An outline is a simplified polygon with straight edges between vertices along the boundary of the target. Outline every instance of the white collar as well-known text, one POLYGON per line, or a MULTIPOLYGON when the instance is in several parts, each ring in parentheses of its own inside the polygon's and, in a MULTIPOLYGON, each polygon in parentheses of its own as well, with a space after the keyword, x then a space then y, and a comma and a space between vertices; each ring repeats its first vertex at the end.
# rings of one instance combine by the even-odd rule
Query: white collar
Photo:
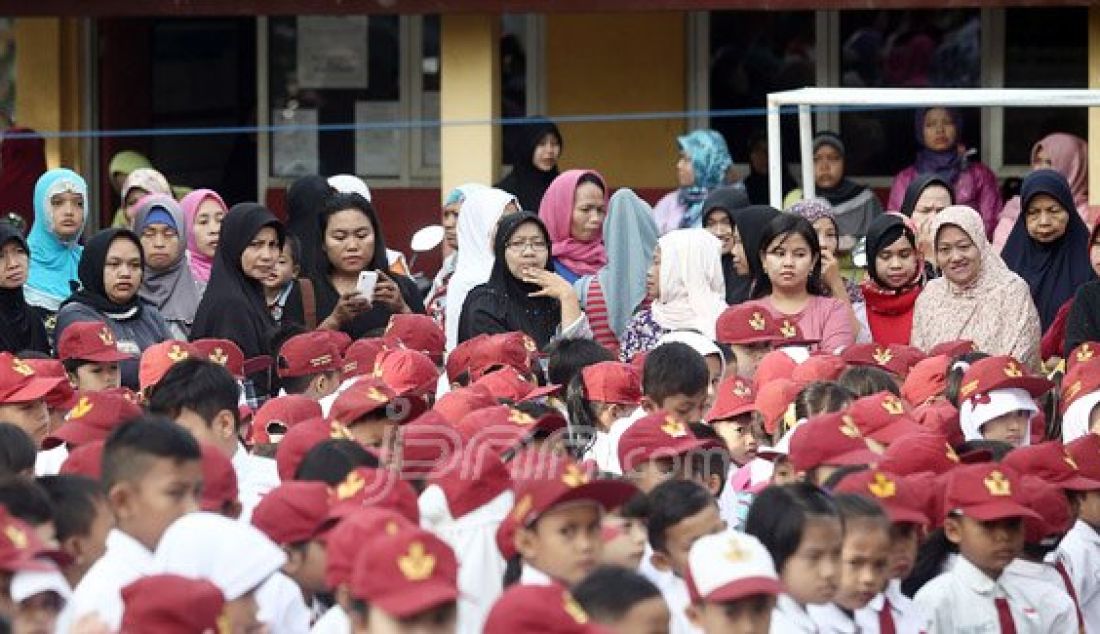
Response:
POLYGON ((519 585, 528 585, 545 586, 554 585, 553 579, 548 575, 532 566, 525 561, 522 566, 521 576, 518 582, 519 585))
POLYGON ((994 580, 989 577, 970 562, 964 557, 960 555, 951 571, 964 585, 979 594, 986 595, 995 595, 998 585, 998 580, 994 580))
POLYGON ((1083 520, 1078 519, 1071 530, 1080 533, 1083 538, 1087 541, 1094 544, 1100 544, 1100 532, 1083 520))
POLYGON ((1021 558, 1017 558, 1012 561, 1006 569, 1005 573, 1029 579, 1044 580, 1048 578, 1047 573, 1049 566, 1043 563, 1029 561, 1021 558))
POLYGON ((236 450, 231 457, 231 463, 235 471, 240 471, 248 462, 250 455, 245 448, 242 443, 238 442, 236 450))
POLYGON ((781 593, 777 598, 776 609, 780 612, 796 626, 813 631, 817 630, 816 624, 810 617, 805 609, 786 593, 781 593))
POLYGON ((105 553, 109 554, 112 558, 131 563, 145 571, 153 564, 153 553, 134 537, 114 527, 109 532, 105 543, 106 549, 105 553))
POLYGON ((885 592, 881 592, 871 599, 863 609, 869 610, 878 613, 882 611, 885 606, 887 598, 885 592))

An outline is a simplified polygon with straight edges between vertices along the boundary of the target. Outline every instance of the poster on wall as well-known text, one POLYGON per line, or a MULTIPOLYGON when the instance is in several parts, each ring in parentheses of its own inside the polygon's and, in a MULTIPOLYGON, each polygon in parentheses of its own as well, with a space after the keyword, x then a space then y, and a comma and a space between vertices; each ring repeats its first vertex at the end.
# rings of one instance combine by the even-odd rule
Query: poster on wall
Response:
POLYGON ((316 109, 297 108, 299 109, 276 109, 271 112, 271 122, 276 128, 272 133, 272 175, 278 177, 297 177, 319 173, 318 130, 318 114, 316 109))
POLYGON ((385 124, 399 121, 401 111, 399 102, 389 101, 356 101, 355 106, 355 168, 357 174, 381 177, 397 177, 401 175, 401 163, 402 155, 401 136, 405 131, 385 124))
POLYGON ((366 89, 368 85, 368 18, 364 16, 302 16, 297 18, 297 79, 300 87, 310 89, 366 89))

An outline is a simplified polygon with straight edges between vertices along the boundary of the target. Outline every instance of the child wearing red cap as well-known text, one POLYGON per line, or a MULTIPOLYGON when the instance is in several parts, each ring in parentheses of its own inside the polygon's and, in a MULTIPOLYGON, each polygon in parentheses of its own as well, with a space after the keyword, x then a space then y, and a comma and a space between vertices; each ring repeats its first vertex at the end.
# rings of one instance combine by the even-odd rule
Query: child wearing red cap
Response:
MULTIPOLYGON (((346 428, 356 441, 368 448, 383 449, 388 456, 397 441, 398 427, 401 422, 410 420, 416 414, 407 410, 402 418, 391 417, 391 404, 394 411, 399 409, 396 394, 386 385, 375 379, 361 378, 339 395, 333 404, 329 416, 329 420, 346 428)), ((404 405, 408 405, 409 401, 403 400, 404 405)))
POLYGON ((37 447, 49 432, 50 419, 45 397, 63 379, 41 377, 23 360, 7 352, 1 352, 0 357, 0 420, 15 424, 27 432, 37 447))
POLYGON ((4 620, 7 631, 16 632, 51 632, 68 630, 58 626, 59 614, 69 601, 71 592, 68 584, 59 572, 53 560, 57 557, 28 525, 10 515, 4 508, 0 506, 0 598, 0 620, 4 620))
POLYGON ((58 357, 62 362, 74 389, 84 392, 98 391, 121 386, 120 361, 132 358, 119 350, 111 329, 104 322, 78 322, 73 324, 62 333, 57 345, 58 357))
POLYGON ((510 588, 497 602, 488 616, 485 632, 505 632, 517 634, 607 634, 610 630, 596 623, 565 587, 557 584, 548 584, 539 586, 519 585, 510 588))
MULTIPOLYGON (((1095 574, 1100 568, 1100 490, 1090 490, 1072 494, 1071 501, 1077 509, 1077 519, 1058 547, 1057 560, 1062 564, 1076 592, 1077 601, 1084 617, 1086 631, 1100 631, 1100 583, 1095 574)), ((1079 468, 1081 475, 1091 480, 1100 480, 1100 435, 1090 433, 1067 445, 1066 450, 1079 468)))
POLYGON ((695 462, 705 457, 699 454, 712 442, 698 438, 689 427, 670 414, 659 410, 640 419, 624 432, 618 443, 618 460, 625 478, 636 486, 644 493, 648 493, 668 479, 689 477, 692 473, 695 462))
POLYGON ((729 632, 743 632, 762 633, 769 631, 776 598, 783 591, 772 558, 761 542, 750 535, 728 530, 699 538, 690 548, 687 564, 687 583, 691 597, 691 604, 687 609, 688 618, 704 634, 723 634, 729 632))
POLYGON ((1010 356, 995 356, 976 361, 964 372, 958 393, 959 401, 959 420, 965 440, 993 440, 1005 442, 1018 447, 1031 443, 1031 423, 1039 413, 1039 408, 1035 401, 1053 387, 1053 383, 1043 378, 1031 375, 1030 371, 1010 356))
POLYGON ((578 443, 587 445, 583 456, 585 460, 594 460, 602 472, 609 472, 614 453, 609 441, 609 434, 614 425, 629 418, 638 408, 641 402, 641 378, 634 366, 613 361, 606 361, 587 366, 576 374, 567 387, 566 394, 566 404, 573 433, 585 437, 578 443))
POLYGON ((959 548, 959 556, 952 568, 924 585, 914 597, 914 601, 930 618, 930 632, 984 631, 1017 632, 1075 632, 1076 617, 1071 607, 1054 614, 1055 606, 1040 602, 1030 587, 1019 585, 1016 580, 1003 574, 1006 568, 1021 552, 1025 543, 1024 518, 1039 519, 1035 513, 1022 504, 1022 491, 1015 472, 999 465, 986 463, 958 467, 948 477, 945 506, 947 514, 944 526, 946 537, 959 548))
POLYGON ((736 360, 732 364, 734 374, 752 380, 755 376, 757 366, 762 358, 774 349, 772 344, 783 339, 778 321, 772 312, 757 302, 746 302, 726 309, 719 318, 716 324, 716 337, 718 342, 729 345, 736 360))
POLYGON ((210 581, 169 574, 156 574, 141 578, 122 589, 122 595, 125 608, 122 619, 121 632, 157 632, 161 634, 189 634, 218 631, 224 613, 225 597, 221 590, 210 581))
POLYGON ((293 336, 286 340, 280 348, 277 360, 277 373, 283 390, 288 394, 302 394, 318 400, 336 392, 341 383, 342 359, 339 349, 331 337, 324 332, 314 331, 293 336))
POLYGON ((1100 433, 1100 358, 1093 357, 1076 364, 1067 372, 1062 381, 1060 404, 1062 415, 1062 441, 1069 443, 1090 433, 1100 433))
POLYGON ((274 542, 282 548, 288 558, 281 571, 297 584, 304 599, 310 604, 316 595, 327 590, 324 577, 327 559, 324 543, 320 534, 330 509, 327 485, 322 482, 289 481, 282 484, 264 496, 253 512, 251 522, 274 542))
POLYGON ((107 536, 105 553, 88 571, 74 591, 72 617, 75 622, 89 613, 98 613, 99 618, 110 627, 118 628, 122 614, 121 588, 143 575, 154 571, 153 552, 168 526, 181 516, 197 509, 202 480, 201 449, 193 437, 183 429, 158 418, 143 418, 122 425, 114 430, 108 438, 102 455, 102 482, 117 525, 107 536))

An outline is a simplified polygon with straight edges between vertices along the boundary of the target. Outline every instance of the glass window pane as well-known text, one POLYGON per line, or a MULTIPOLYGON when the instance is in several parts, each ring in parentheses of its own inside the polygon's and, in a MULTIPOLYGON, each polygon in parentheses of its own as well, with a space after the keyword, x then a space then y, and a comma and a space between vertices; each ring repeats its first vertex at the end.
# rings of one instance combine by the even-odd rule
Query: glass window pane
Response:
MULTIPOLYGON (((438 15, 426 15, 422 18, 421 53, 421 63, 422 89, 420 118, 425 121, 438 121, 440 117, 440 70, 441 66, 440 49, 440 19, 438 15)), ((421 150, 423 167, 440 168, 440 126, 436 126, 421 128, 421 150)))
MULTIPOLYGON (((841 85, 848 87, 977 87, 980 81, 980 13, 978 9, 938 10, 903 11, 841 11, 840 16, 840 57, 841 85)), ((917 147, 913 111, 906 109, 841 113, 841 128, 847 147, 847 171, 849 175, 892 175, 912 163, 917 147)), ((980 113, 974 110, 963 113, 964 124, 961 139, 971 148, 980 147, 980 113)))

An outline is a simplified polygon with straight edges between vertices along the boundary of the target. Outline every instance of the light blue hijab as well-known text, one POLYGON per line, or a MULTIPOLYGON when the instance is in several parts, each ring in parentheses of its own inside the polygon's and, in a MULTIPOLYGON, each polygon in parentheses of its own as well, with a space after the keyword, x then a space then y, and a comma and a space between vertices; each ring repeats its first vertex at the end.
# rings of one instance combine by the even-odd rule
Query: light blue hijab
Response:
POLYGON ((624 188, 618 190, 611 196, 603 234, 609 262, 596 273, 602 289, 607 306, 609 326, 616 336, 621 338, 634 314, 635 310, 646 296, 646 277, 659 236, 658 228, 654 220, 652 207, 631 190, 624 188))
POLYGON ((35 219, 27 240, 31 256, 28 279, 25 288, 27 302, 55 312, 63 301, 72 293, 70 282, 78 279, 77 270, 83 249, 79 242, 87 222, 89 205, 87 184, 80 175, 69 169, 59 168, 49 170, 38 179, 33 196, 35 219), (83 195, 85 201, 83 223, 75 236, 65 241, 60 240, 55 233, 49 202, 53 195, 69 192, 83 195))
POLYGON ((701 228, 703 204, 709 192, 725 184, 732 161, 726 142, 720 133, 709 129, 699 129, 677 138, 680 150, 691 158, 695 179, 691 187, 681 187, 677 200, 686 208, 680 224, 680 228, 701 228))

